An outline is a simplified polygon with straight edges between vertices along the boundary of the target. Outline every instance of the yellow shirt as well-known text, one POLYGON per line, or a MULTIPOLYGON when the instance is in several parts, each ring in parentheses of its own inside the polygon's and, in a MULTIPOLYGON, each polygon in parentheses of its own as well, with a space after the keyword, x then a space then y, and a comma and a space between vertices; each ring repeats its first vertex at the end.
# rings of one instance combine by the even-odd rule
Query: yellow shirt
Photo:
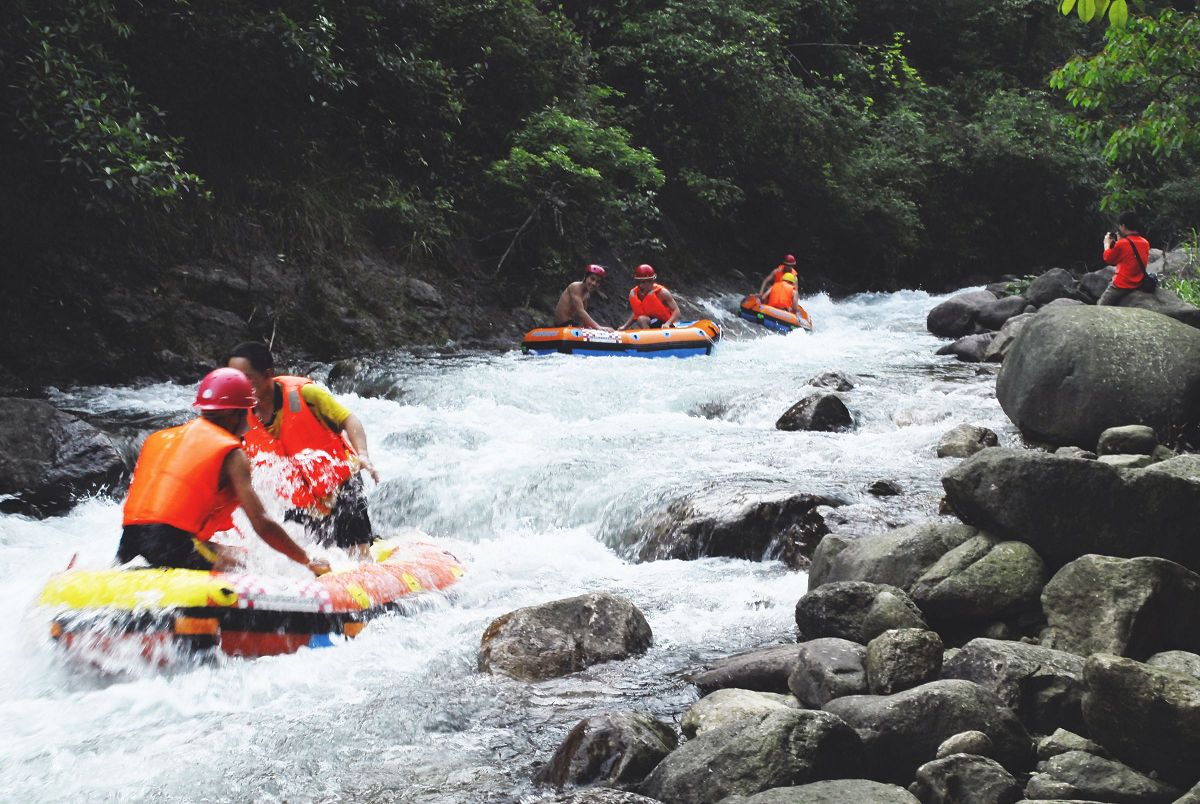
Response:
MULTIPOLYGON (((341 432, 344 424, 351 414, 350 410, 337 401, 329 391, 313 382, 302 387, 300 393, 305 403, 317 418, 334 433, 341 432)), ((281 418, 279 412, 283 405, 282 389, 279 383, 274 383, 275 411, 271 421, 265 424, 266 430, 275 438, 279 438, 281 418)))

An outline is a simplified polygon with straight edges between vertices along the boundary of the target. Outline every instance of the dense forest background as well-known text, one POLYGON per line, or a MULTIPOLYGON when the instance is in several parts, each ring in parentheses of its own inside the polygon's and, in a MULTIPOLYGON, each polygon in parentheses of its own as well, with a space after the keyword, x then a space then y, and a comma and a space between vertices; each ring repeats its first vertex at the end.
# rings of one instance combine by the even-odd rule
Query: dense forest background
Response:
POLYGON ((606 262, 622 276, 638 262, 652 261, 675 288, 750 286, 787 251, 800 257, 805 290, 945 289, 972 279, 1094 262, 1100 237, 1123 205, 1143 209, 1157 245, 1194 236, 1200 190, 1196 120, 1200 39, 1193 4, 1151 4, 1120 29, 1063 16, 1052 0, 637 0, 542 2, 538 0, 7 0, 0 36, 0 249, 6 336, 0 352, 0 385, 41 380, 104 380, 192 371, 230 339, 256 335, 317 356, 507 332, 498 320, 530 321, 588 261, 606 262))

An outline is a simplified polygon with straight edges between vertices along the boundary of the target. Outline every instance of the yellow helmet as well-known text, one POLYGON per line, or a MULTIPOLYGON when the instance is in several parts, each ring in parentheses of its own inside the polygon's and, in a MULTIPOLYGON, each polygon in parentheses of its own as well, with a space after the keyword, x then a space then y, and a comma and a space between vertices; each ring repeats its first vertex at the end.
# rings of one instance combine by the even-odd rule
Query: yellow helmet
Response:
POLYGON ((782 275, 782 281, 791 283, 796 285, 797 279, 795 273, 787 272, 782 275))

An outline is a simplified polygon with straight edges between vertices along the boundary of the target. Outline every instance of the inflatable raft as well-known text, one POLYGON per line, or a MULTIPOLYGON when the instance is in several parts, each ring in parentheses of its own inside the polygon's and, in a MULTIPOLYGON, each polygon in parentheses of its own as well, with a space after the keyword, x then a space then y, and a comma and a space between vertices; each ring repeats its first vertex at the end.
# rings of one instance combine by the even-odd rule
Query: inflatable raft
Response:
POLYGON ((611 331, 574 327, 556 327, 538 328, 527 332, 522 341, 522 353, 542 355, 558 353, 582 355, 607 355, 649 357, 685 357, 711 354, 721 338, 721 328, 709 319, 677 323, 675 328, 611 331))
POLYGON ((179 569, 119 569, 95 571, 69 570, 53 577, 43 589, 38 603, 52 609, 51 635, 62 647, 93 655, 119 649, 128 653, 130 639, 146 660, 159 658, 167 644, 197 650, 218 650, 232 656, 266 656, 293 652, 303 647, 330 646, 332 637, 355 637, 370 619, 383 613, 411 607, 422 593, 448 588, 464 574, 455 556, 433 545, 408 541, 383 541, 372 545, 374 562, 308 579, 277 578, 237 572, 226 573, 179 569))
POLYGON ((802 329, 808 332, 812 332, 812 325, 810 317, 804 309, 800 307, 800 315, 766 305, 761 303, 756 295, 749 295, 742 301, 739 311, 740 317, 761 325, 776 332, 787 333, 797 329, 802 329))

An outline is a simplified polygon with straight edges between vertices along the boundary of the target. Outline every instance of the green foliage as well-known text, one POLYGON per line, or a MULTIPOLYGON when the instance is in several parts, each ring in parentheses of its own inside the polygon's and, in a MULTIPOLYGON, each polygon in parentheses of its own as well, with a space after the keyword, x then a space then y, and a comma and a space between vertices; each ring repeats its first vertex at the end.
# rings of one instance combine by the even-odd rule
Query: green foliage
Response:
POLYGON ((1029 274, 1006 283, 1003 289, 1003 296, 1016 296, 1024 293, 1037 278, 1037 275, 1029 274))
POLYGON ((1123 28, 1127 24, 1129 16, 1128 7, 1126 0, 1060 0, 1059 9, 1063 15, 1069 15, 1074 11, 1082 22, 1090 22, 1094 19, 1103 21, 1106 17, 1114 28, 1123 28))

